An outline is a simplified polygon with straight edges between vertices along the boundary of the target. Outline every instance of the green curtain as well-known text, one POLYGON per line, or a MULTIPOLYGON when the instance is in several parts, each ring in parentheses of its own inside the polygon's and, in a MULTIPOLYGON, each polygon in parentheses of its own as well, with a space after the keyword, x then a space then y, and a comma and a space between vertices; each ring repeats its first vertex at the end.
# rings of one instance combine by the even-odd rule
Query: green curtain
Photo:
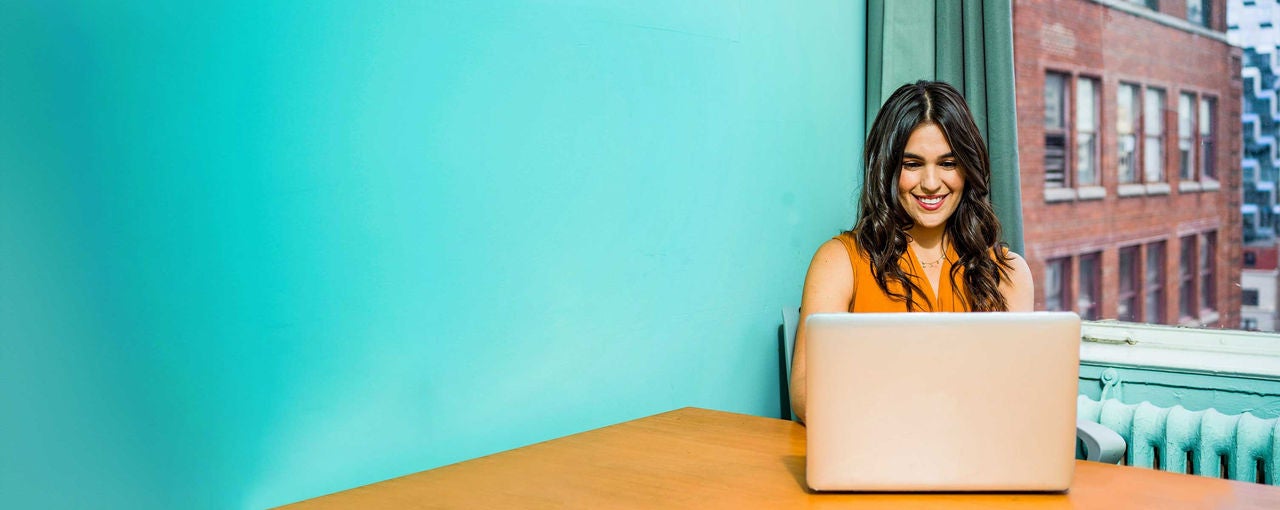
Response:
POLYGON ((952 84, 964 94, 989 147, 992 167, 992 202, 1002 224, 1005 240, 1015 252, 1024 253, 1018 160, 1011 0, 868 0, 867 81, 866 125, 868 130, 879 108, 890 93, 902 84, 922 79, 942 80, 952 84))

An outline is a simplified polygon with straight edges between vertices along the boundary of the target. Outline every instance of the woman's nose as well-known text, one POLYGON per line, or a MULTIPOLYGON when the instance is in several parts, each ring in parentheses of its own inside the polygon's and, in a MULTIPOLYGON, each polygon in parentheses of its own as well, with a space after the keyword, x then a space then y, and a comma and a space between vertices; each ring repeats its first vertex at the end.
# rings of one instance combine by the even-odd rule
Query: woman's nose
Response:
POLYGON ((942 182, 941 183, 940 169, 933 165, 926 165, 922 172, 920 185, 923 191, 930 193, 940 190, 942 182))

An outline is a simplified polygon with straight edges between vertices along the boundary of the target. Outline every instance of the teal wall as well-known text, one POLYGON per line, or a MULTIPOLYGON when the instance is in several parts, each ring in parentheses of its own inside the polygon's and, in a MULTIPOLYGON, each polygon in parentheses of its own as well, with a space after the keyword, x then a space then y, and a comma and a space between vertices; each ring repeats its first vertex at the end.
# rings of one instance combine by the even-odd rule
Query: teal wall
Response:
POLYGON ((775 332, 781 306, 796 306, 808 257, 823 240, 849 225, 863 130, 864 6, 859 1, 534 1, 188 2, 21 0, 7 3, 0 18, 0 447, 0 507, 233 508, 282 504, 603 425, 688 405, 767 415, 778 410, 775 332))

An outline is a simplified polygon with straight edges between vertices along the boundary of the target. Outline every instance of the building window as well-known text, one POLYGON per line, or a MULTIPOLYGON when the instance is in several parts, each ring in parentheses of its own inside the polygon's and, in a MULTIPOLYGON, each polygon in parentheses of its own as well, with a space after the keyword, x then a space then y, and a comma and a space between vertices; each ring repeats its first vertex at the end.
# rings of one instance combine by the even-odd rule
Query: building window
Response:
POLYGON ((1049 311, 1067 311, 1066 307, 1069 302, 1069 283, 1070 257, 1047 260, 1046 265, 1045 290, 1045 308, 1049 311))
POLYGON ((1165 301, 1164 282, 1165 242, 1161 241, 1148 244, 1146 250, 1144 289, 1144 309, 1143 320, 1152 323, 1164 323, 1164 305, 1165 301))
POLYGON ((1045 140, 1045 187, 1067 187, 1066 161, 1067 125, 1067 76, 1062 73, 1046 73, 1044 95, 1045 107, 1044 118, 1045 140))
POLYGON ((1118 135, 1118 179, 1121 184, 1139 182, 1137 171, 1137 150, 1138 146, 1136 132, 1139 123, 1138 96, 1138 86, 1122 83, 1119 88, 1117 102, 1117 112, 1116 127, 1118 135))
POLYGON ((1210 311, 1216 310, 1216 231, 1203 234, 1200 238, 1198 262, 1200 301, 1200 305, 1203 310, 1210 311))
POLYGON ((1255 252, 1250 251, 1246 251, 1243 255, 1243 261, 1244 267, 1251 268, 1255 267, 1257 263, 1257 257, 1255 252))
POLYGON ((1084 320, 1100 320, 1101 284, 1101 253, 1092 253, 1081 256, 1079 262, 1079 297, 1077 301, 1077 312, 1084 320))
POLYGON ((1202 97, 1199 104, 1199 116, 1200 154, 1201 159, 1200 174, 1203 179, 1217 179, 1215 164, 1216 154, 1214 148, 1214 117, 1216 113, 1216 101, 1212 98, 1202 97))
POLYGON ((1187 18, 1191 23, 1202 26, 1208 27, 1209 23, 1209 0, 1187 0, 1187 18))
POLYGON ((1258 330, 1258 324, 1257 319, 1249 318, 1244 318, 1242 321, 1242 329, 1253 331, 1258 330))
POLYGON ((1132 246, 1119 249, 1119 291, 1117 296, 1118 302, 1118 319, 1122 321, 1138 322, 1138 305, 1139 269, 1138 262, 1139 246, 1132 246))
POLYGON ((1165 182, 1164 134, 1163 117, 1164 91, 1160 89, 1147 88, 1144 95, 1144 104, 1143 123, 1144 137, 1143 154, 1145 183, 1165 182))
POLYGON ((1190 181, 1196 179, 1196 172, 1197 162, 1194 156, 1195 146, 1196 125, 1195 120, 1195 109, 1196 101, 1194 95, 1182 92, 1179 96, 1178 111, 1178 139, 1179 161, 1179 179, 1190 181))
POLYGON ((1080 77, 1076 81, 1076 105, 1074 122, 1076 138, 1076 186, 1095 186, 1099 184, 1097 135, 1098 131, 1098 87, 1095 79, 1080 77))
POLYGON ((1242 306, 1259 306, 1259 290, 1246 288, 1241 291, 1242 306))
POLYGON ((1196 263, 1195 259, 1196 251, 1196 235, 1180 237, 1179 280, 1179 318, 1184 319, 1196 317, 1198 309, 1195 301, 1196 297, 1194 286, 1196 263))

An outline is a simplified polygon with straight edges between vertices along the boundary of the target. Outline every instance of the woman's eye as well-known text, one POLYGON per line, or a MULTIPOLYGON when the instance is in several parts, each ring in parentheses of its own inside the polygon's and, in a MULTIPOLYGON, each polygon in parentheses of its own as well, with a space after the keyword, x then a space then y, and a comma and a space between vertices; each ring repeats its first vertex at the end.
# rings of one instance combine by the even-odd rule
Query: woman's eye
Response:
POLYGON ((954 167, 958 166, 957 162, 955 161, 943 161, 940 166, 947 167, 954 167))
POLYGON ((903 162, 903 167, 906 168, 917 168, 921 166, 920 162, 914 161, 907 161, 903 162))

